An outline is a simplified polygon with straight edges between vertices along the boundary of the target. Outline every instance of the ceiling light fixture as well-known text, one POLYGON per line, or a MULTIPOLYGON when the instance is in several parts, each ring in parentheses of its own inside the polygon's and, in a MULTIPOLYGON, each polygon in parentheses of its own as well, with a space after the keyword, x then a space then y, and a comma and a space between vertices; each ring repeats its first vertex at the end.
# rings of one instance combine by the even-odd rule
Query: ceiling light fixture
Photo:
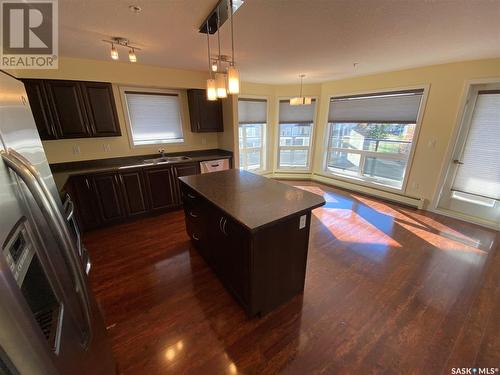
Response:
MULTIPOLYGON (((215 78, 214 80, 213 77, 214 66, 210 64, 210 42, 209 37, 210 33, 208 32, 206 33, 207 37, 207 41, 208 59, 209 66, 208 70, 209 74, 209 78, 207 80, 206 95, 207 93, 207 100, 212 101, 218 100, 217 99, 217 95, 215 78)), ((208 22, 207 23, 207 30, 209 29, 208 22)), ((217 66, 214 67, 217 69, 217 66)))
POLYGON ((209 78, 207 81, 207 98, 213 101, 213 89, 215 89, 215 94, 217 98, 226 98, 228 94, 239 94, 240 90, 240 75, 235 63, 234 54, 234 42, 233 15, 243 2, 242 0, 220 0, 214 9, 208 16, 205 21, 200 27, 199 32, 207 34, 209 74, 209 78), (220 26, 229 18, 230 22, 231 32, 231 56, 221 55, 220 26), (209 35, 217 32, 218 53, 215 57, 210 54, 210 46, 209 35))
POLYGON ((113 60, 119 60, 119 55, 116 46, 120 46, 129 49, 129 62, 137 62, 137 57, 135 51, 142 49, 132 45, 131 45, 128 39, 120 37, 113 37, 109 40, 103 40, 103 42, 111 44, 111 48, 110 55, 113 60))
POLYGON ((293 106, 300 105, 309 105, 313 102, 311 97, 305 97, 302 95, 303 91, 303 78, 307 75, 303 74, 299 74, 300 80, 300 93, 299 97, 297 97, 291 98, 289 104, 293 106))

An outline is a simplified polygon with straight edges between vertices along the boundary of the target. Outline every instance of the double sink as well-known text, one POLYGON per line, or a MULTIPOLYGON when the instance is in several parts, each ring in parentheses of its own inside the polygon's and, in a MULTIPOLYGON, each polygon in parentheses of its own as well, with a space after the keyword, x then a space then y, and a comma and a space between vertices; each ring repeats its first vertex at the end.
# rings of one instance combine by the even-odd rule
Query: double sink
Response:
POLYGON ((172 163, 191 160, 191 158, 186 156, 175 156, 173 157, 162 157, 151 159, 147 159, 143 160, 144 165, 145 164, 163 164, 172 163))

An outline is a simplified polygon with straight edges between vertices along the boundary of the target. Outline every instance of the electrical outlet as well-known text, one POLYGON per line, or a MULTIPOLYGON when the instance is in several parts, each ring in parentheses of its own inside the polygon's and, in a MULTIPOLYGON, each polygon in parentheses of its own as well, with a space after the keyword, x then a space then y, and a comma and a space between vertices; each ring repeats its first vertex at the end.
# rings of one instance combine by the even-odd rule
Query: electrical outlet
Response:
POLYGON ((414 181, 412 184, 412 187, 414 191, 418 191, 420 187, 418 182, 414 181))
POLYGON ((204 146, 207 142, 207 141, 205 137, 203 137, 201 138, 201 142, 204 146))
POLYGON ((435 138, 433 138, 427 142, 429 143, 427 144, 429 148, 434 149, 435 149, 437 143, 437 139, 435 138))
POLYGON ((73 155, 79 155, 81 152, 80 147, 77 145, 73 145, 72 150, 73 155))
POLYGON ((110 144, 103 144, 102 147, 104 152, 109 152, 111 151, 111 147, 110 144))

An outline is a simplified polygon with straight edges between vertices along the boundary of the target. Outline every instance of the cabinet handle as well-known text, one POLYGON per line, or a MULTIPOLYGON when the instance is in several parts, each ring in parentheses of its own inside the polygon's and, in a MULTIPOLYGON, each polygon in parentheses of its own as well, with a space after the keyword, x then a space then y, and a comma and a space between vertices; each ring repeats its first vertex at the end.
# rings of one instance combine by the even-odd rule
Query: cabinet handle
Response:
POLYGON ((222 227, 224 235, 227 236, 228 236, 228 234, 226 228, 227 222, 227 218, 224 218, 223 229, 222 227))
POLYGON ((195 199, 197 197, 189 193, 187 193, 187 196, 192 199, 195 199))
POLYGON ((219 224, 219 228, 222 233, 223 231, 222 226, 222 222, 224 218, 222 217, 220 217, 219 224))
POLYGON ((192 237, 194 240, 199 241, 199 237, 194 233, 193 232, 192 237))
POLYGON ((87 177, 85 177, 85 182, 88 190, 90 190, 90 185, 87 177))
POLYGON ((217 167, 220 165, 218 164, 212 164, 211 167, 217 167))
POLYGON ((190 210, 189 214, 191 217, 196 218, 199 216, 195 214, 191 211, 190 210))

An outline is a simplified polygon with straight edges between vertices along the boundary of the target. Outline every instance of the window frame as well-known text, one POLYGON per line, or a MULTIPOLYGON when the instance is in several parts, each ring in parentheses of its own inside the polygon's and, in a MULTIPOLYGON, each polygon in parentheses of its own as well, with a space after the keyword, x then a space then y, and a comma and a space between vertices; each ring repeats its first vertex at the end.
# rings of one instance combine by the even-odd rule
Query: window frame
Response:
POLYGON ((169 144, 173 144, 178 145, 186 143, 185 132, 186 134, 186 124, 184 116, 185 94, 182 90, 163 88, 158 88, 138 86, 119 86, 120 96, 122 104, 122 108, 126 124, 128 140, 129 140, 129 145, 131 149, 168 145, 169 144), (177 95, 179 99, 179 115, 182 134, 182 140, 175 139, 173 140, 165 140, 160 142, 139 144, 134 143, 132 127, 126 95, 127 92, 131 92, 139 94, 153 95, 157 94, 160 95, 164 94, 169 95, 177 95))
MULTIPOLYGON (((370 95, 402 91, 423 90, 419 109, 415 126, 414 135, 411 144, 410 150, 408 154, 406 167, 401 187, 392 186, 381 183, 381 180, 368 176, 357 175, 356 177, 330 171, 328 167, 329 145, 331 124, 328 119, 329 115, 329 109, 326 110, 324 116, 325 125, 321 168, 325 177, 334 177, 346 182, 355 183, 364 186, 386 191, 400 193, 406 193, 408 186, 411 169, 413 164, 415 151, 419 140, 420 131, 426 108, 430 84, 420 85, 390 88, 384 88, 351 92, 343 92, 332 94, 327 96, 329 105, 331 99, 342 97, 351 96, 370 95)), ((380 153, 372 152, 378 156, 384 156, 389 160, 391 153, 380 153)), ((353 150, 349 149, 349 152, 354 153, 353 150)), ((394 160, 401 160, 396 157, 394 160)))
MULTIPOLYGON (((311 130, 309 146, 280 146, 280 101, 289 100, 294 96, 286 96, 284 97, 278 97, 276 104, 276 114, 277 124, 275 132, 275 145, 276 155, 275 170, 279 173, 311 173, 313 169, 313 157, 316 131, 317 121, 317 117, 319 106, 319 98, 316 96, 311 96, 314 104, 313 117, 311 124, 311 130), (308 150, 307 164, 306 168, 298 166, 299 167, 290 167, 280 168, 280 150, 300 150, 302 149, 308 150)), ((289 123, 282 123, 285 124, 296 124, 291 122, 289 123)))
MULTIPOLYGON (((239 95, 237 99, 237 109, 238 107, 238 99, 249 100, 262 100, 266 102, 266 121, 263 125, 263 131, 261 143, 261 168, 257 169, 249 170, 253 173, 266 173, 268 170, 268 164, 269 156, 268 158, 269 149, 268 145, 269 145, 268 139, 269 129, 269 104, 270 100, 267 96, 247 95, 239 95)), ((240 123, 239 120, 239 114, 238 116, 237 122, 238 152, 238 168, 240 168, 240 159, 239 136, 240 123)), ((244 123, 240 125, 251 125, 244 123)))

